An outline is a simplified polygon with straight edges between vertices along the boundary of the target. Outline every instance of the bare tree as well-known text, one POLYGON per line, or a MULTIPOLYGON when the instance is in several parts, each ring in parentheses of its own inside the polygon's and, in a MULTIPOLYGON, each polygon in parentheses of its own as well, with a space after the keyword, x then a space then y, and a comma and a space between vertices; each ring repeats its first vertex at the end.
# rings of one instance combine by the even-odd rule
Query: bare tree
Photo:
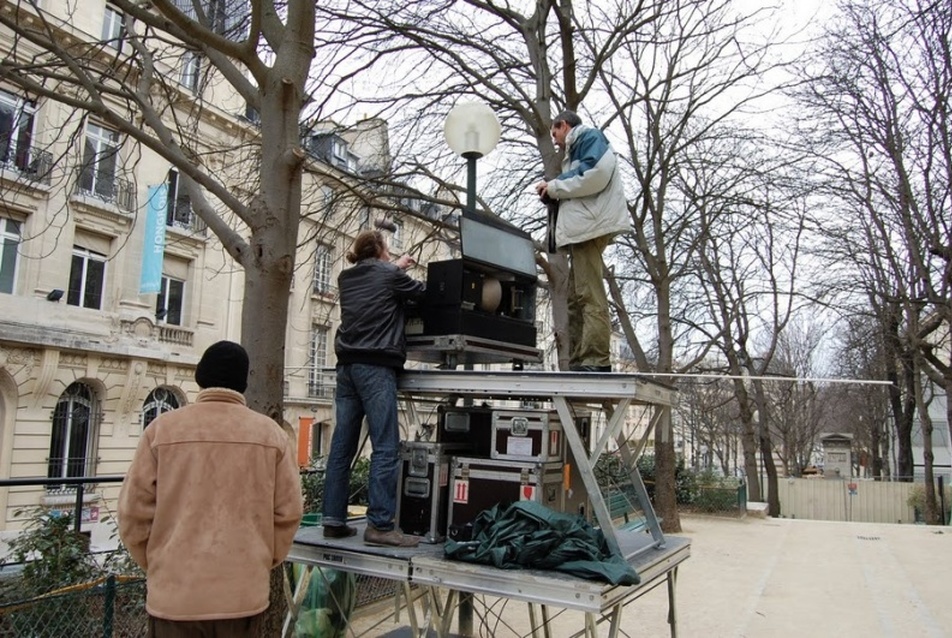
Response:
MULTIPOLYGON (((740 433, 737 428, 737 410, 732 389, 726 381, 712 378, 683 380, 679 385, 680 393, 677 409, 677 422, 682 429, 681 435, 691 452, 691 458, 685 460, 694 471, 719 470, 724 476, 733 476, 738 467, 739 457, 737 443, 740 433)), ((712 369, 718 366, 706 364, 703 369, 712 369)))
MULTIPOLYGON (((710 328, 712 318, 703 316, 703 291, 697 288, 700 249, 732 198, 744 198, 744 175, 751 167, 741 167, 743 155, 755 146, 754 133, 741 127, 757 110, 758 101, 773 90, 762 82, 763 76, 777 65, 769 59, 770 40, 754 36, 766 15, 737 13, 731 3, 714 0, 680 0, 666 3, 659 18, 644 29, 640 38, 623 42, 619 51, 599 68, 600 85, 615 111, 610 130, 617 131, 637 188, 637 196, 629 202, 634 234, 621 239, 616 254, 619 264, 610 274, 618 317, 640 369, 668 373, 692 369, 718 341, 718 328, 710 328), (648 334, 650 348, 641 343, 648 334)), ((658 436, 654 444, 660 485, 674 484, 675 454, 673 437, 658 436)), ((674 491, 656 493, 659 511, 668 512, 676 507, 674 491)), ((751 418, 754 411, 742 409, 741 413, 751 418)))
MULTIPOLYGON (((867 296, 878 317, 887 351, 892 353, 893 406, 898 435, 898 474, 912 477, 911 434, 914 409, 923 414, 920 374, 951 391, 948 358, 936 356, 937 348, 948 348, 945 335, 952 318, 952 223, 949 216, 952 176, 952 148, 948 97, 952 83, 952 68, 948 33, 952 20, 952 9, 946 4, 910 0, 888 4, 857 1, 843 4, 841 20, 830 29, 808 75, 809 82, 802 96, 822 128, 812 139, 826 156, 830 183, 843 205, 842 209, 860 225, 863 250, 853 256, 867 287, 856 292, 867 296)), ((923 437, 928 521, 935 518, 930 419, 920 417, 923 437)))
POLYGON ((779 516, 779 501, 776 487, 777 473, 773 459, 774 447, 771 435, 777 420, 778 404, 762 377, 775 373, 778 348, 787 326, 797 311, 798 272, 803 228, 803 211, 797 200, 771 199, 776 190, 764 189, 761 200, 753 200, 733 215, 723 212, 707 226, 708 231, 697 252, 701 270, 698 274, 704 289, 714 338, 726 364, 725 370, 733 377, 734 392, 742 428, 742 439, 749 494, 753 500, 768 500, 771 515, 779 516), (757 454, 769 480, 769 489, 757 481, 757 454))
POLYGON ((772 381, 770 394, 775 405, 770 426, 779 443, 779 450, 784 476, 799 476, 804 468, 809 464, 824 421, 822 417, 827 407, 821 385, 812 379, 824 376, 819 364, 818 358, 823 332, 818 323, 794 320, 780 336, 772 373, 795 380, 772 381))
MULTIPOLYGON (((853 433, 861 454, 869 454, 868 462, 872 476, 877 479, 890 477, 891 427, 890 388, 875 385, 860 384, 848 386, 838 386, 827 391, 829 408, 825 414, 828 431, 847 431, 853 433)), ((886 377, 887 357, 880 330, 876 326, 876 320, 874 316, 854 314, 846 319, 835 354, 833 370, 842 377, 856 379, 881 379, 886 377)))
MULTIPOLYGON (((0 19, 8 39, 0 66, 0 76, 29 95, 76 110, 73 127, 87 119, 108 127, 126 139, 132 155, 148 148, 178 170, 193 208, 245 274, 244 304, 256 312, 242 312, 241 339, 253 361, 247 398, 250 406, 282 423, 285 337, 291 279, 295 264, 302 195, 302 173, 307 155, 301 147, 301 110, 309 98, 305 88, 314 59, 314 3, 309 0, 264 1, 232 0, 156 0, 146 3, 129 0, 112 0, 110 6, 122 16, 123 26, 99 41, 83 41, 67 20, 44 9, 47 3, 5 2, 0 19), (239 152, 214 122, 246 113, 253 113, 260 127, 244 135, 247 152, 239 152), (183 64, 193 59, 206 76, 195 95, 184 98, 177 80, 183 64)), ((77 12, 81 2, 65 5, 77 12)))

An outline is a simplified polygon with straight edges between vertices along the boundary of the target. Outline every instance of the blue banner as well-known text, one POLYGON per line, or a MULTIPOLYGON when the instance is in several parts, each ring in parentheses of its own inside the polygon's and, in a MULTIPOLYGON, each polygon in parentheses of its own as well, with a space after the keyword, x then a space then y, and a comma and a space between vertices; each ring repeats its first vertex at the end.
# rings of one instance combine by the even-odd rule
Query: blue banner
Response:
POLYGON ((148 201, 147 205, 140 288, 140 294, 161 292, 162 275, 166 229, 166 216, 168 189, 166 184, 148 187, 148 201))

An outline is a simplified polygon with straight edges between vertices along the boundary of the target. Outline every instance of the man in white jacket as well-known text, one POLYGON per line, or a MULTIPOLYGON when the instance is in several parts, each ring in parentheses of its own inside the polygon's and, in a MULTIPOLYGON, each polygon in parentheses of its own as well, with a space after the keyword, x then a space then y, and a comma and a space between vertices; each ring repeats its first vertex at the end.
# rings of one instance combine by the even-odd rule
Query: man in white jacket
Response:
POLYGON ((604 285, 602 254, 615 235, 630 230, 629 214, 615 155, 603 133, 598 129, 584 126, 576 113, 567 110, 560 113, 553 121, 551 132, 556 145, 563 152, 562 173, 554 179, 537 183, 536 191, 543 200, 550 199, 558 201, 559 205, 555 234, 556 245, 569 252, 570 272, 568 308, 569 312, 570 371, 611 372, 610 348, 611 328, 608 301, 604 285))

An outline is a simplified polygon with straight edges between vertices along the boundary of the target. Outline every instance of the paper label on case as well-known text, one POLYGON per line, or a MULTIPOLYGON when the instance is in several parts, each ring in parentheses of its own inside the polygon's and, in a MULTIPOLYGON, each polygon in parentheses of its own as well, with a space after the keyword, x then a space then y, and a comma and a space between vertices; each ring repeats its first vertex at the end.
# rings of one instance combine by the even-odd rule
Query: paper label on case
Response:
POLYGON ((529 457, 532 456, 532 446, 533 440, 529 437, 519 437, 511 436, 507 439, 506 446, 506 455, 529 457))
POLYGON ((454 493, 453 498, 454 502, 464 504, 468 503, 469 484, 469 480, 456 480, 454 483, 454 493))

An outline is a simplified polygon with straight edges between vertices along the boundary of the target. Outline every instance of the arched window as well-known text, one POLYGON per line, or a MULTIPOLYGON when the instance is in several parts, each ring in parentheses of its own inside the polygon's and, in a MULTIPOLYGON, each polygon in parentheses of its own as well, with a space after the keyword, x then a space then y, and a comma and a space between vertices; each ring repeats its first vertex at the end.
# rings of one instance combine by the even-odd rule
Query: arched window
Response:
POLYGON ((52 421, 52 430, 48 463, 48 478, 93 476, 95 463, 94 448, 100 415, 93 390, 87 384, 76 382, 68 387, 60 397, 55 408, 52 421))
POLYGON ((161 414, 176 409, 180 407, 179 399, 171 390, 162 387, 158 387, 149 394, 143 406, 143 429, 149 425, 153 420, 161 414))

